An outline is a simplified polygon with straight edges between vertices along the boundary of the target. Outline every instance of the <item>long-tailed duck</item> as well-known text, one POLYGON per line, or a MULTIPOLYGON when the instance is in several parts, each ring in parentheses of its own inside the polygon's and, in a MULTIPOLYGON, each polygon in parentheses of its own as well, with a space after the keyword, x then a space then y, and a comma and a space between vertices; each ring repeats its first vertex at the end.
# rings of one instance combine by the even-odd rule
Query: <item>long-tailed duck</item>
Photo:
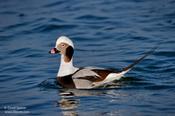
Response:
POLYGON ((110 70, 112 69, 98 68, 88 67, 80 68, 74 67, 73 62, 74 45, 72 41, 67 37, 66 36, 62 36, 57 39, 55 47, 50 50, 49 53, 53 54, 57 54, 57 53, 61 54, 61 60, 60 67, 57 74, 57 81, 62 87, 67 88, 85 89, 89 89, 98 87, 104 85, 113 81, 121 79, 124 75, 125 74, 130 70, 137 64, 141 61, 147 56, 152 53, 155 49, 152 50, 143 55, 142 57, 136 60, 131 64, 120 71, 110 70))

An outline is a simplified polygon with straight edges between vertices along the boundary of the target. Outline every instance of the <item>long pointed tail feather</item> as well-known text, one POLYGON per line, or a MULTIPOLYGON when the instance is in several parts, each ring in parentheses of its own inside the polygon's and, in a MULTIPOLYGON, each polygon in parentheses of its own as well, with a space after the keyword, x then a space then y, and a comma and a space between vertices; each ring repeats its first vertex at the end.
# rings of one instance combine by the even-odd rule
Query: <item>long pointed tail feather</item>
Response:
POLYGON ((148 56, 154 52, 158 47, 159 46, 157 46, 153 48, 149 51, 144 54, 141 58, 137 59, 131 64, 124 68, 123 68, 121 72, 125 73, 124 74, 130 70, 137 64, 141 62, 143 60, 148 56))

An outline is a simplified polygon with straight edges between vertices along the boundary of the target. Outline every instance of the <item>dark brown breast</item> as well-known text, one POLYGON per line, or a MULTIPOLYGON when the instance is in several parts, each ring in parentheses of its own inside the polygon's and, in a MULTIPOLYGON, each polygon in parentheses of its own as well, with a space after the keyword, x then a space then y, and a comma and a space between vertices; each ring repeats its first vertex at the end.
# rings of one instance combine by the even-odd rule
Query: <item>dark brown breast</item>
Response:
POLYGON ((62 87, 67 88, 75 88, 75 85, 72 78, 72 75, 66 75, 68 76, 58 77, 57 78, 58 85, 59 83, 62 87))

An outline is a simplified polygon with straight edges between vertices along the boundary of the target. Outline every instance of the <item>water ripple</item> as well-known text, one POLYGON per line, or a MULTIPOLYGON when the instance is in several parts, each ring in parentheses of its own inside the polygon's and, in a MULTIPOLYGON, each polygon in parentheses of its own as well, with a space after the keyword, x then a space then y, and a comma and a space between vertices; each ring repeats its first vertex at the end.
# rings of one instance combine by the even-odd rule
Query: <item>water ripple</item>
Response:
POLYGON ((173 51, 158 51, 160 52, 156 52, 155 55, 168 57, 175 57, 175 52, 173 51))
POLYGON ((88 20, 86 21, 93 20, 100 20, 100 21, 108 19, 107 17, 100 16, 87 14, 87 15, 80 16, 75 19, 80 20, 88 20))
POLYGON ((58 24, 49 24, 45 25, 39 26, 33 29, 34 30, 38 32, 47 32, 55 30, 67 29, 71 29, 76 28, 76 25, 70 24, 63 24, 65 25, 61 24, 60 25, 58 24))
POLYGON ((49 7, 53 7, 59 5, 61 5, 66 2, 62 1, 56 1, 58 2, 53 2, 45 5, 42 7, 47 7, 45 8, 49 7))

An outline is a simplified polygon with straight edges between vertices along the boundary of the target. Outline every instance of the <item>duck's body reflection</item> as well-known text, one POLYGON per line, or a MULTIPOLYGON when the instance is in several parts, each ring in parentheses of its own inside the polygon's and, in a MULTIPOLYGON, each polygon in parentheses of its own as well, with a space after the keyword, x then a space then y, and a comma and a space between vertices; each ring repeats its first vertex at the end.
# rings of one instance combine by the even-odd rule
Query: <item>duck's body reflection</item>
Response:
POLYGON ((89 90, 84 90, 68 89, 60 89, 59 95, 61 98, 58 102, 57 101, 58 105, 62 110, 63 115, 66 116, 77 116, 78 114, 79 113, 75 110, 78 108, 80 101, 81 100, 77 97, 80 96, 78 97, 83 96, 88 96, 101 95, 105 93, 101 91, 89 90))
POLYGON ((78 114, 79 113, 75 110, 79 107, 80 103, 80 101, 79 97, 94 96, 100 96, 106 94, 107 91, 104 91, 104 88, 102 92, 102 89, 96 90, 98 89, 90 90, 85 90, 69 89, 60 89, 59 91, 59 95, 61 99, 57 102, 58 106, 62 109, 62 112, 64 116, 77 116, 78 114))
POLYGON ((79 114, 76 112, 76 108, 77 108, 79 103, 78 100, 66 98, 62 98, 59 102, 58 100, 58 104, 59 106, 62 110, 63 115, 66 116, 76 116, 79 114))

